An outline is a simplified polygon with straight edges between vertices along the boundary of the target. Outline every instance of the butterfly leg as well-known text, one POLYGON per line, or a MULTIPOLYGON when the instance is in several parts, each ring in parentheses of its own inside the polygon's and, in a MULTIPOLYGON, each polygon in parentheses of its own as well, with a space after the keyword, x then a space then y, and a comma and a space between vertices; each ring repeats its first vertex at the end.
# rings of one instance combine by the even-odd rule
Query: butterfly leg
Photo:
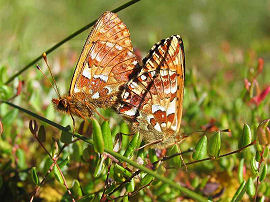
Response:
POLYGON ((79 110, 75 109, 75 112, 83 119, 84 119, 85 122, 88 120, 83 116, 79 110))

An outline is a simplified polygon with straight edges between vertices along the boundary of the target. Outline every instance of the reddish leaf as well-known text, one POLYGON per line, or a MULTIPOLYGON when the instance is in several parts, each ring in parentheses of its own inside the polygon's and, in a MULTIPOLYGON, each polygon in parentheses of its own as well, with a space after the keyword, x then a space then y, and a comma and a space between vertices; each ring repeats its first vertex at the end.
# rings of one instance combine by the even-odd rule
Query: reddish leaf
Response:
POLYGON ((17 88, 17 91, 16 96, 20 95, 24 84, 24 81, 19 81, 17 88))
POLYGON ((257 106, 263 101, 270 92, 270 86, 267 86, 260 94, 252 98, 251 102, 255 103, 257 106))

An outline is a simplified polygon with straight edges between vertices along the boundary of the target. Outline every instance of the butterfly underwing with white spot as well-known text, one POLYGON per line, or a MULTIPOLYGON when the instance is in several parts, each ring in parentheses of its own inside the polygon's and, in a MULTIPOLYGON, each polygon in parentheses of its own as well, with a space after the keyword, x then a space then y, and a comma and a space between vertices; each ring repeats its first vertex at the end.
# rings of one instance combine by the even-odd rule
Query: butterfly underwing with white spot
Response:
POLYGON ((183 42, 180 36, 174 35, 166 39, 165 39, 154 45, 147 57, 143 60, 143 64, 142 68, 137 76, 129 81, 125 86, 120 98, 120 102, 117 107, 117 111, 128 120, 130 121, 133 132, 139 131, 146 143, 155 143, 150 146, 154 148, 165 148, 173 144, 178 141, 177 139, 179 136, 182 113, 182 108, 184 89, 185 63, 185 58, 183 42))
POLYGON ((91 117, 97 107, 108 108, 114 105, 119 96, 119 87, 128 82, 130 74, 134 73, 138 63, 132 47, 129 32, 125 24, 120 20, 116 14, 109 12, 105 12, 98 20, 92 30, 85 43, 76 67, 70 86, 69 95, 64 96, 52 100, 58 110, 86 119, 91 117))

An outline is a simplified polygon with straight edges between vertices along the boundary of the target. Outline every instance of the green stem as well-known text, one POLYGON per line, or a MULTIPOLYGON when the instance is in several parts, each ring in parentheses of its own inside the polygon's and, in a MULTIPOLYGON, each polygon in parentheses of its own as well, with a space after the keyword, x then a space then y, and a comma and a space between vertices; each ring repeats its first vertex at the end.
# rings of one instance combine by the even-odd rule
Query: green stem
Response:
MULTIPOLYGON (((53 46, 45 51, 45 52, 47 55, 49 54, 62 45, 71 39, 78 35, 92 26, 96 23, 97 19, 95 20, 81 28, 65 38, 64 39, 53 46)), ((41 55, 34 59, 26 65, 20 70, 8 79, 5 83, 6 85, 8 84, 18 76, 31 67, 31 66, 37 64, 35 63, 41 59, 42 59, 42 53, 41 55)), ((115 13, 120 11, 136 3, 141 0, 132 0, 124 4, 113 10, 111 11, 115 13)))
MULTIPOLYGON (((134 167, 143 171, 151 175, 157 179, 163 182, 168 184, 172 187, 178 190, 187 196, 197 201, 207 201, 207 199, 200 195, 186 188, 181 186, 177 183, 165 177, 160 175, 156 172, 136 163, 136 162, 133 161, 123 156, 118 153, 111 150, 105 148, 105 151, 119 160, 126 162, 134 167)), ((14 104, 7 101, 1 101, 0 99, 0 102, 7 104, 24 112, 30 115, 30 116, 34 117, 51 125, 59 129, 60 130, 68 132, 69 134, 74 136, 89 144, 93 145, 93 140, 76 133, 74 134, 70 132, 64 127, 43 117, 36 114, 28 110, 14 104)))

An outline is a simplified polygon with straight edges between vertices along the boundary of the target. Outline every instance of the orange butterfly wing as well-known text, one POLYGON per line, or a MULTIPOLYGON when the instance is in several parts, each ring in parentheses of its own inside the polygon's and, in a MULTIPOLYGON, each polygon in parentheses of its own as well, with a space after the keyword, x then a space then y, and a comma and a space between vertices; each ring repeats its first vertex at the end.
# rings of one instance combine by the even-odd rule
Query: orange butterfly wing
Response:
POLYGON ((134 128, 142 133, 146 142, 153 142, 160 139, 165 140, 163 144, 158 146, 159 148, 166 147, 172 143, 173 138, 176 136, 180 129, 181 118, 182 114, 182 106, 184 90, 184 78, 185 60, 183 42, 179 36, 174 35, 157 44, 151 49, 149 54, 143 61, 143 68, 136 78, 133 79, 128 83, 121 96, 122 100, 118 107, 118 112, 137 124, 134 128), (170 139, 172 139, 166 143, 166 139, 170 139))
POLYGON ((99 19, 88 37, 84 46, 75 70, 71 84, 69 93, 71 97, 74 93, 83 93, 92 99, 96 101, 97 105, 104 106, 106 102, 106 107, 110 107, 116 100, 116 96, 119 91, 119 87, 129 80, 129 76, 134 70, 138 62, 132 48, 129 31, 124 23, 120 20, 116 14, 109 12, 105 12, 99 19))

